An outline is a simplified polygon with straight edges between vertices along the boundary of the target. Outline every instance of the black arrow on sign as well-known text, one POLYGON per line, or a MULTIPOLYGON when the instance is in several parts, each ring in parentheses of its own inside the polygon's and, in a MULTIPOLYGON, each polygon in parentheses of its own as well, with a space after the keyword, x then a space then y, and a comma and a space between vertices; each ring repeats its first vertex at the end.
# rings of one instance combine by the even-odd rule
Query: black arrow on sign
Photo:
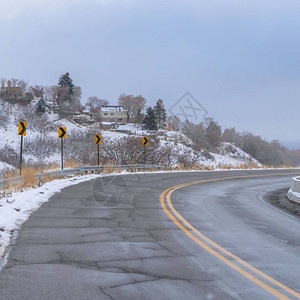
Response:
POLYGON ((23 135, 25 133, 26 129, 26 128, 23 122, 20 122, 21 127, 22 125, 22 129, 19 134, 19 135, 23 135))
POLYGON ((60 134, 59 138, 63 138, 65 136, 66 132, 64 129, 65 128, 59 128, 61 132, 61 136, 60 134))
POLYGON ((96 136, 97 138, 96 144, 99 144, 101 140, 101 137, 98 135, 96 136))
POLYGON ((144 139, 143 145, 146 145, 148 142, 148 138, 145 138, 144 136, 143 141, 144 139))

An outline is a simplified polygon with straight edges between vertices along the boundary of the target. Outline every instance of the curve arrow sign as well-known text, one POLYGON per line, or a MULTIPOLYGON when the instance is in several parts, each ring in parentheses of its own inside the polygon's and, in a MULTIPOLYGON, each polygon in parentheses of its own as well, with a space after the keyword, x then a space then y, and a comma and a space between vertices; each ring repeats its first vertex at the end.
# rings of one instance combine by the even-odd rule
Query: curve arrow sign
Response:
POLYGON ((101 135, 95 135, 95 144, 101 144, 101 135))
POLYGON ((18 135, 22 136, 26 136, 26 134, 27 122, 19 122, 19 124, 18 135))
POLYGON ((143 137, 142 142, 143 146, 148 145, 149 145, 149 138, 147 137, 143 137))
POLYGON ((59 138, 66 138, 66 132, 67 134, 66 127, 59 127, 58 130, 58 134, 59 138))

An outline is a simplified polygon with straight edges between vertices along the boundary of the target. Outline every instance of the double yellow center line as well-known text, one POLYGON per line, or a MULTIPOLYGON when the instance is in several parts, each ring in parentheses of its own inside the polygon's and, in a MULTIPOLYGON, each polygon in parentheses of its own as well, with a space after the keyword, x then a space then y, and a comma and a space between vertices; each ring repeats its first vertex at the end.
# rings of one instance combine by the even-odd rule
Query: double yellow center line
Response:
POLYGON ((300 299, 300 294, 249 264, 210 239, 200 232, 178 213, 172 204, 171 200, 171 196, 173 192, 181 188, 196 184, 202 183, 245 178, 274 176, 297 175, 300 173, 280 173, 278 174, 271 174, 255 175, 239 176, 218 178, 216 179, 200 180, 178 185, 165 190, 160 196, 160 200, 162 208, 168 216, 180 229, 200 246, 238 272, 280 299, 291 299, 289 298, 261 280, 256 276, 258 275, 274 285, 278 288, 282 289, 299 299, 300 299), (230 260, 218 252, 222 253, 233 259, 230 260), (247 269, 252 271, 255 275, 250 274, 247 269), (236 262, 243 266, 244 268, 237 265, 236 262), (168 202, 166 206, 165 200, 168 202))

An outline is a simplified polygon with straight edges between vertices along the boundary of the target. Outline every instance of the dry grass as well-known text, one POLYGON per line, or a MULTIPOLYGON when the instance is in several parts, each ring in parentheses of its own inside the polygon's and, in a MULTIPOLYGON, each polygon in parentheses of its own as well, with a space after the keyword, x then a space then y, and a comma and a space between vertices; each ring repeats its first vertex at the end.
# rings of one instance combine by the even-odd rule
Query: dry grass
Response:
POLYGON ((213 170, 215 169, 211 166, 206 166, 195 164, 194 164, 188 169, 192 170, 207 171, 213 170))
MULTIPOLYGON (((38 180, 37 182, 36 174, 40 173, 40 169, 39 169, 32 167, 26 167, 22 169, 23 182, 21 182, 18 184, 8 184, 8 182, 3 190, 12 191, 21 189, 27 187, 33 187, 37 186, 38 180)), ((13 172, 5 174, 5 178, 8 179, 12 178, 17 177, 19 176, 19 172, 17 169, 17 172, 13 172)))
POLYGON ((178 170, 182 171, 187 170, 209 171, 212 171, 216 169, 216 168, 219 169, 227 170, 232 169, 244 169, 263 168, 261 167, 260 167, 256 164, 255 163, 243 164, 236 166, 229 165, 225 164, 221 164, 216 167, 210 166, 206 166, 195 164, 194 164, 190 166, 185 166, 181 163, 175 168, 167 168, 163 170, 165 170, 169 169, 170 170, 178 170))
POLYGON ((33 187, 37 186, 38 180, 37 182, 36 174, 38 174, 40 170, 37 169, 33 167, 26 167, 28 168, 24 168, 22 172, 22 175, 24 179, 24 187, 33 187))
POLYGON ((185 167, 183 163, 179 163, 179 164, 177 168, 177 169, 181 171, 185 169, 185 167))
MULTIPOLYGON (((43 183, 50 182, 57 179, 63 179, 67 177, 64 176, 44 176, 42 180, 39 181, 39 184, 42 185, 43 183)), ((69 174, 68 177, 70 176, 69 174)), ((75 174, 74 176, 76 176, 75 174)))
POLYGON ((219 164, 217 168, 226 170, 233 169, 248 169, 259 168, 263 168, 265 167, 260 167, 255 163, 247 163, 249 164, 243 163, 245 164, 242 164, 235 166, 224 164, 219 164))
POLYGON ((59 169, 60 167, 59 163, 55 162, 48 164, 43 167, 42 167, 40 171, 43 172, 45 172, 59 169))
POLYGON ((66 162, 65 160, 64 167, 65 168, 78 168, 79 164, 77 161, 73 160, 67 160, 66 162))
POLYGON ((272 168, 285 169, 299 169, 299 167, 287 165, 275 166, 265 165, 262 167, 266 169, 268 168, 272 168))
POLYGON ((240 165, 232 168, 236 169, 254 169, 259 168, 263 168, 265 167, 261 167, 257 164, 252 162, 253 163, 243 164, 240 165))
MULTIPOLYGON (((36 175, 45 172, 49 170, 53 170, 58 168, 58 164, 50 164, 45 167, 41 168, 39 168, 31 166, 23 167, 22 169, 22 173, 23 181, 18 184, 6 184, 6 186, 0 191, 5 193, 6 194, 11 192, 14 191, 22 190, 24 188, 29 188, 38 186, 43 183, 51 181, 58 178, 48 177, 50 176, 44 177, 43 176, 43 180, 38 179, 36 175)), ((18 177, 19 175, 19 170, 15 170, 17 171, 10 172, 5 174, 5 179, 9 179, 11 178, 18 177)))
MULTIPOLYGON (((47 165, 42 168, 30 166, 28 166, 22 169, 22 175, 24 179, 24 183, 21 186, 21 188, 31 187, 35 187, 40 184, 42 183, 51 181, 57 178, 47 176, 42 179, 43 180, 37 179, 37 174, 46 172, 52 170, 57 170, 60 166, 56 163, 52 163, 48 165, 47 165)), ((61 175, 59 178, 62 178, 61 175)))
POLYGON ((171 167, 167 169, 174 170, 184 171, 195 170, 202 171, 206 170, 204 171, 214 170, 214 167, 209 166, 205 166, 196 164, 194 164, 190 166, 185 166, 181 163, 175 168, 171 168, 171 167))
POLYGON ((115 171, 114 166, 115 165, 111 162, 107 163, 105 166, 104 164, 103 172, 106 174, 111 173, 115 171))

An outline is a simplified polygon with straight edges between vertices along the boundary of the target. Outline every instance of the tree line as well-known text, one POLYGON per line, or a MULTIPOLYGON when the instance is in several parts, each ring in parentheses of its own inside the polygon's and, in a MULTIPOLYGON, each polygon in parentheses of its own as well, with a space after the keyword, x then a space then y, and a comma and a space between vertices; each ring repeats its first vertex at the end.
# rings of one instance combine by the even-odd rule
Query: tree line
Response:
POLYGON ((170 116, 168 119, 169 129, 180 131, 193 140, 193 148, 197 150, 206 150, 212 152, 218 153, 220 145, 225 142, 232 144, 239 148, 251 156, 264 165, 269 166, 287 166, 287 167, 300 165, 300 150, 290 150, 286 147, 282 146, 278 140, 274 140, 270 142, 267 141, 261 137, 248 132, 237 132, 235 128, 233 127, 222 130, 221 126, 216 121, 211 118, 207 118, 200 123, 196 124, 187 120, 183 122, 176 116, 170 116))
MULTIPOLYGON (((81 104, 81 87, 74 85, 74 84, 69 72, 68 72, 60 76, 56 85, 48 86, 34 85, 36 86, 29 86, 27 81, 13 78, 10 80, 12 87, 20 87, 22 91, 22 94, 28 94, 32 95, 31 100, 34 97, 39 99, 36 105, 36 113, 41 114, 45 113, 47 105, 49 106, 62 117, 71 117, 76 114, 81 113, 86 109, 88 110, 91 117, 95 122, 101 122, 101 116, 100 112, 102 107, 110 104, 108 100, 92 96, 88 98, 85 106, 81 104)), ((146 99, 141 95, 121 94, 118 100, 118 105, 122 106, 127 111, 128 117, 128 122, 140 125, 145 129, 152 130, 163 129, 166 125, 166 120, 167 116, 165 106, 164 108, 163 100, 159 99, 154 107, 146 106, 146 99)), ((28 102, 17 101, 20 97, 16 95, 9 95, 5 93, 5 85, 9 82, 5 78, 1 78, 1 91, 0 96, 1 100, 11 101, 12 103, 17 102, 23 104, 28 104, 28 102)))

